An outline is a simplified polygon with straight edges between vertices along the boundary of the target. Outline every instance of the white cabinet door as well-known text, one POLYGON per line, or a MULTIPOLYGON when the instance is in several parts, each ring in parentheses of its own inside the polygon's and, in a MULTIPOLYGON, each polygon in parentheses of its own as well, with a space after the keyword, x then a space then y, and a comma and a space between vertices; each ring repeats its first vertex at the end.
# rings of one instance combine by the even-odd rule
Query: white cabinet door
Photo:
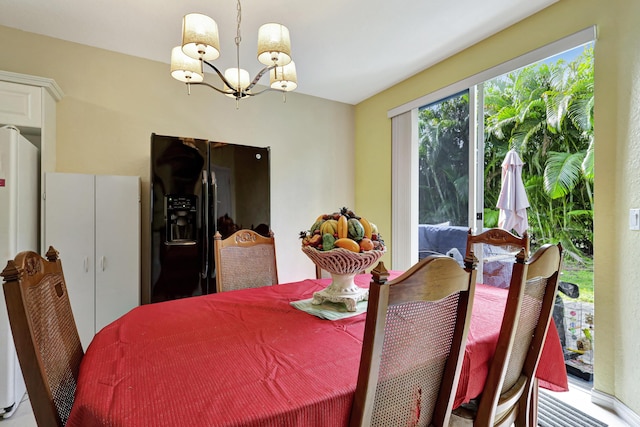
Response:
POLYGON ((39 87, 8 82, 0 81, 0 98, 2 101, 0 104, 0 123, 7 124, 11 124, 17 126, 39 128, 42 126, 42 89, 39 87))
POLYGON ((45 177, 44 202, 45 206, 44 213, 44 249, 52 246, 59 252, 74 317, 83 346, 85 350, 95 333, 95 274, 94 251, 95 246, 94 223, 94 175, 55 173, 46 173, 45 177))
POLYGON ((96 332, 140 303, 140 186, 139 177, 90 175, 61 173, 46 173, 45 178, 45 194, 44 247, 52 246, 59 251, 74 316, 82 344, 86 350, 96 332))
POLYGON ((98 176, 96 178, 96 209, 95 213, 96 221, 96 283, 95 306, 95 331, 97 332, 105 326, 138 305, 140 300, 140 185, 139 178, 134 176, 98 176))

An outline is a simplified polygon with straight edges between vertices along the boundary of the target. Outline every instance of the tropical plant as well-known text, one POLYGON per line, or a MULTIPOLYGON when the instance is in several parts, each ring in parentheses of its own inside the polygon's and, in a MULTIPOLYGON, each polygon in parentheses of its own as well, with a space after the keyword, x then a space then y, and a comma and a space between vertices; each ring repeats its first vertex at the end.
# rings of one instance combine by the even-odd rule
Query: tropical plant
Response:
POLYGON ((469 130, 468 107, 468 93, 467 91, 421 109, 419 115, 419 219, 419 223, 439 223, 448 221, 453 225, 467 225, 468 197, 468 140, 469 130))
MULTIPOLYGON (((524 162, 523 179, 531 206, 528 210, 529 228, 533 248, 544 243, 561 241, 568 255, 578 260, 592 255, 593 189, 594 170, 593 165, 593 47, 587 47, 579 57, 568 63, 562 59, 534 64, 484 83, 484 105, 485 153, 484 218, 486 227, 496 227, 498 222, 498 211, 496 205, 501 185, 501 164, 509 149, 516 149, 524 162)), ((448 221, 455 225, 466 225, 468 212, 468 173, 469 97, 466 91, 422 108, 419 113, 419 223, 438 223, 448 221)))
POLYGON ((499 194, 501 160, 508 149, 515 148, 525 163, 523 177, 531 206, 528 212, 533 245, 561 240, 569 255, 579 259, 592 253, 593 185, 593 48, 587 48, 577 59, 567 64, 564 60, 548 63, 541 63, 526 67, 485 83, 485 205, 488 211, 493 211, 499 194))

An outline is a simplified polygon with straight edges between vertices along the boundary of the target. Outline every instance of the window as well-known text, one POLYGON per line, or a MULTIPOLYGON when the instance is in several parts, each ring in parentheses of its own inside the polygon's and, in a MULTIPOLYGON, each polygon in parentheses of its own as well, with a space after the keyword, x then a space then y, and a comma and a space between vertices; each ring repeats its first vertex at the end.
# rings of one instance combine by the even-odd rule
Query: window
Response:
MULTIPOLYGON (((419 254, 418 225, 426 223, 446 223, 478 229, 484 226, 484 177, 485 157, 484 138, 477 137, 484 135, 484 121, 476 118, 483 118, 484 83, 517 69, 585 44, 595 40, 595 28, 591 27, 573 35, 428 95, 392 110, 387 114, 392 118, 393 142, 392 177, 393 181, 392 208, 392 231, 393 235, 392 260, 394 269, 406 269, 417 262, 419 254), (468 107, 477 105, 477 111, 468 107)), ((487 85, 493 87, 494 80, 487 85)))

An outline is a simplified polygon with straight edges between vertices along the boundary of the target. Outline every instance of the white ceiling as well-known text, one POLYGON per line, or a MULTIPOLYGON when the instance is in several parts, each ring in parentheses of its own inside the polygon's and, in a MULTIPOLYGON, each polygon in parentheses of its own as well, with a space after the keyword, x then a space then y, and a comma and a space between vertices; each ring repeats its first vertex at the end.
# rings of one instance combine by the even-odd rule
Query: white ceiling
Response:
MULTIPOLYGON (((298 92, 351 104, 355 104, 543 9, 559 0, 326 0, 320 1, 298 0, 243 0, 242 5, 242 36, 240 64, 254 76, 262 66, 256 59, 257 29, 264 22, 279 22, 289 27, 292 43, 292 54, 298 73, 298 92)), ((0 25, 6 26, 162 62, 169 63, 171 47, 180 44, 182 15, 192 12, 204 13, 215 19, 219 26, 222 56, 214 63, 222 70, 235 65, 236 2, 231 0, 98 0, 0 0, 0 25)))

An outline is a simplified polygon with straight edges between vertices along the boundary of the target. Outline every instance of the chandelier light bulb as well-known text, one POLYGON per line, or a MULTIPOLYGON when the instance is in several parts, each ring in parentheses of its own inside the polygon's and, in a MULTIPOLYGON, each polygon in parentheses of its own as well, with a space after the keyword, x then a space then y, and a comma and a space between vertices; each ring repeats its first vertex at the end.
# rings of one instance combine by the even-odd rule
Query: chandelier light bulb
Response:
POLYGON ((205 15, 196 13, 192 13, 184 16, 183 21, 183 30, 182 49, 185 54, 195 59, 215 60, 219 57, 220 51, 218 29, 217 23, 211 18, 205 15))
POLYGON ((283 25, 275 23, 267 23, 260 27, 258 33, 258 52, 257 57, 260 62, 265 65, 270 66, 274 65, 279 66, 283 66, 291 62, 291 48, 289 30, 283 25))
MULTIPOLYGON (((238 70, 238 68, 230 68, 224 71, 224 75, 226 79, 231 85, 230 89, 236 92, 244 92, 247 88, 251 82, 249 72, 243 69, 238 70)), ((235 95, 227 95, 234 98, 235 98, 235 95)))
POLYGON ((204 81, 204 76, 202 72, 202 63, 198 60, 185 55, 181 46, 177 46, 172 49, 171 56, 171 76, 178 80, 187 83, 198 83, 204 81))
POLYGON ((297 75, 294 61, 292 61, 283 67, 276 67, 270 70, 270 87, 279 90, 286 92, 292 91, 297 88, 297 75))

